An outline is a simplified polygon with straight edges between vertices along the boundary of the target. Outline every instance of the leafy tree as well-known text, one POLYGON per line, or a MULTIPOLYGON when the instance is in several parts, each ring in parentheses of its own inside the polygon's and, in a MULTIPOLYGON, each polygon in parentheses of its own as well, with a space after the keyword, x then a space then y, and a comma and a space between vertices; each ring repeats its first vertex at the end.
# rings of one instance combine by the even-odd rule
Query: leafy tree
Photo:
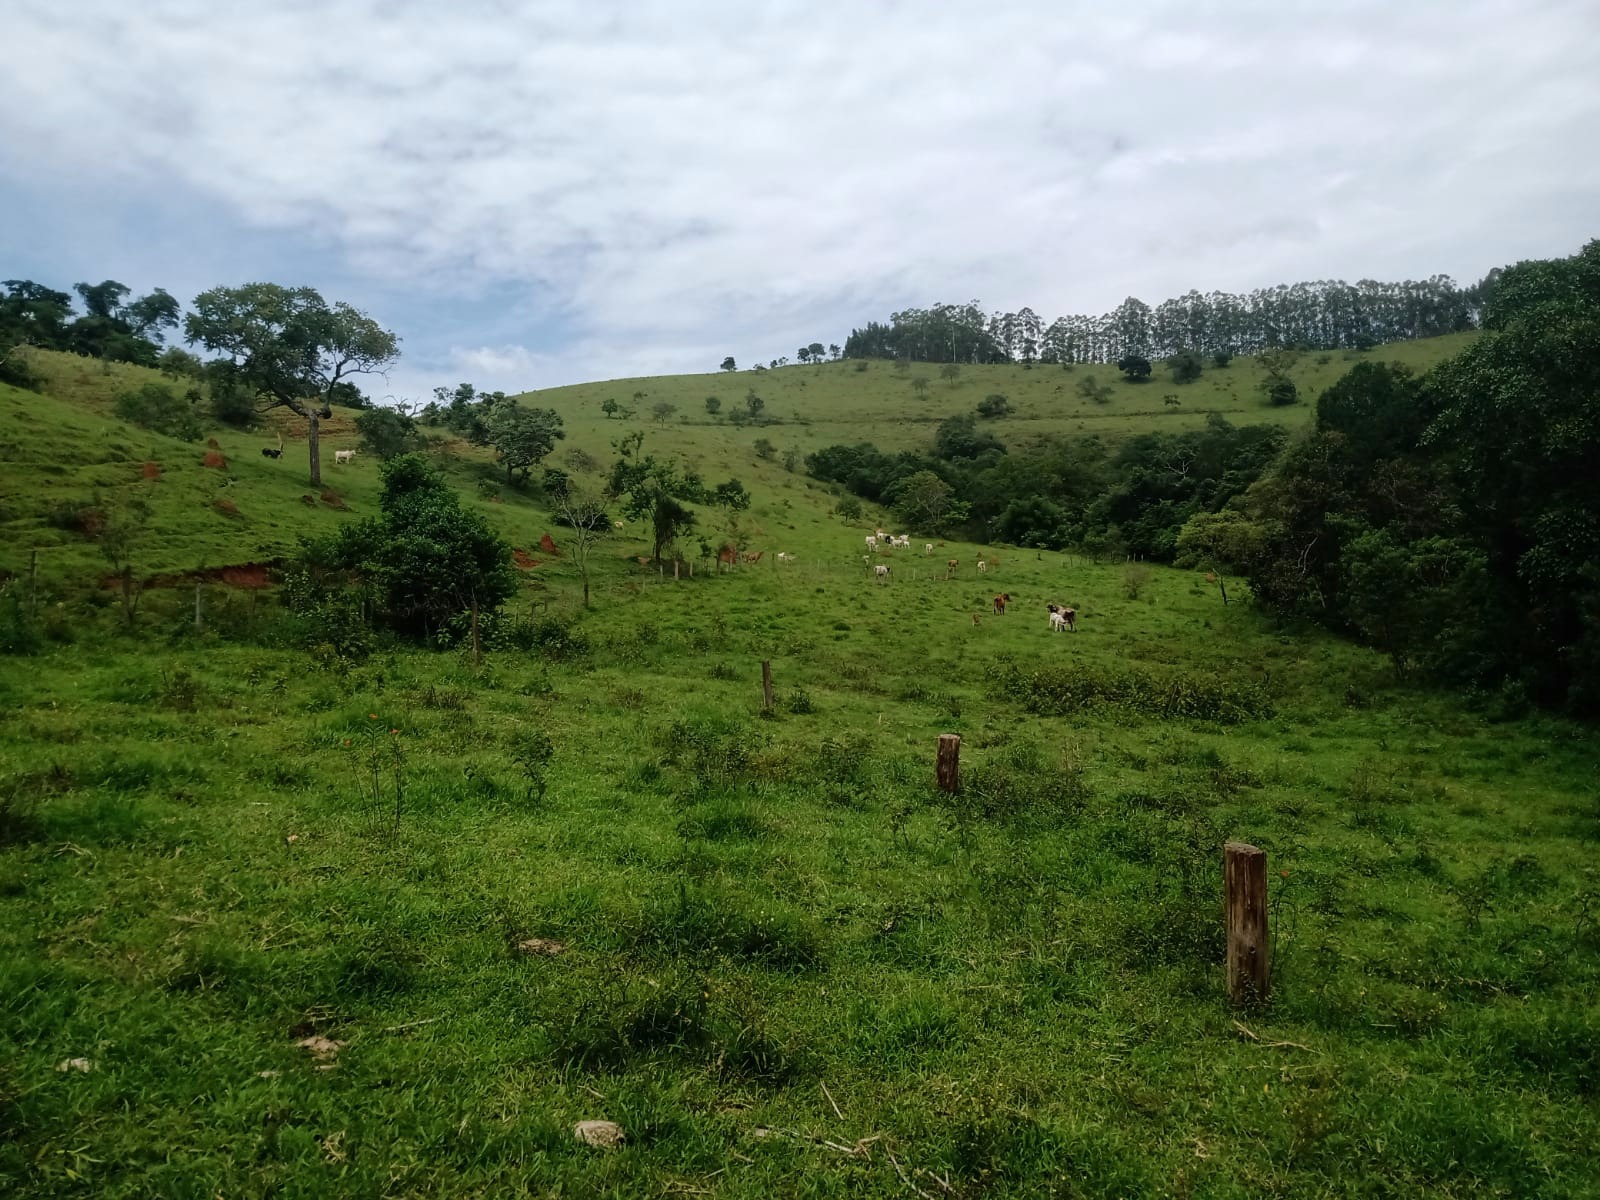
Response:
POLYGON ((1066 545, 1070 536, 1069 515, 1064 507, 1047 497, 1031 496, 1011 500, 994 524, 994 532, 1000 539, 1017 545, 1056 549, 1066 545))
POLYGON ((792 473, 796 471, 801 461, 801 456, 798 450, 791 448, 784 451, 782 458, 782 464, 787 472, 792 473))
POLYGON ((913 390, 919 398, 925 398, 930 386, 927 376, 918 375, 911 380, 911 385, 913 390))
POLYGON ((731 355, 724 358, 719 368, 724 371, 731 372, 737 369, 735 358, 731 355))
POLYGON ((1203 369, 1203 359, 1199 354, 1191 350, 1183 350, 1169 358, 1168 365, 1173 382, 1180 384, 1187 384, 1195 382, 1201 377, 1203 369))
POLYGON ((143 536, 151 514, 150 504, 144 496, 137 497, 109 511, 98 540, 100 552, 120 580, 123 615, 128 628, 133 628, 141 590, 134 577, 134 559, 143 542, 143 536))
POLYGON ((677 405, 667 401, 658 401, 652 408, 652 414, 659 425, 667 423, 677 412, 677 405))
POLYGON ((565 437, 562 419, 554 409, 524 407, 508 400, 495 406, 488 420, 490 436, 498 457, 506 467, 508 484, 515 483, 515 472, 520 471, 525 481, 530 471, 554 449, 555 443, 565 437))
POLYGON ((813 342, 808 345, 807 350, 812 361, 819 363, 824 359, 825 349, 821 342, 813 342))
POLYGON ((985 397, 977 406, 977 412, 979 416, 988 419, 997 419, 1010 414, 1011 408, 1008 398, 1004 394, 994 393, 985 397))
POLYGON ((942 420, 937 428, 935 440, 936 452, 940 457, 948 460, 975 459, 990 453, 1006 453, 1003 444, 990 433, 978 429, 975 418, 969 414, 961 414, 942 420))
POLYGON ((192 401, 179 396, 166 385, 151 382, 119 392, 113 405, 117 416, 139 426, 185 441, 198 441, 204 430, 192 401))
POLYGON ((624 511, 630 519, 649 518, 653 539, 652 558, 659 563, 664 548, 695 527, 696 514, 682 502, 690 496, 698 497, 701 491, 696 480, 680 468, 642 452, 642 434, 636 433, 617 442, 618 458, 613 464, 606 495, 622 502, 624 511))
POLYGON ((613 398, 608 397, 600 406, 602 411, 608 419, 613 418, 619 412, 621 407, 619 403, 613 398))
POLYGON ((752 389, 746 395, 746 405, 750 419, 755 420, 759 419, 764 407, 764 400, 752 389))
MULTIPOLYGON (((224 360, 212 360, 201 365, 201 373, 209 395, 212 415, 218 422, 240 429, 253 428, 259 415, 255 394, 231 362, 224 360)), ((168 351, 183 354, 182 350, 168 351)))
POLYGON ((1263 382, 1263 389, 1269 404, 1275 407, 1289 406, 1297 402, 1298 394, 1296 386, 1288 376, 1279 374, 1269 374, 1263 382))
POLYGON ((757 456, 765 460, 773 458, 776 452, 776 447, 768 438, 760 437, 754 443, 754 448, 757 456))
POLYGON ((178 301, 163 289, 158 287, 151 293, 127 304, 120 314, 127 323, 134 337, 160 342, 164 336, 162 331, 177 328, 181 314, 181 307, 178 301))
POLYGON ((1119 359, 1116 364, 1119 369, 1128 381, 1137 383, 1146 381, 1150 378, 1153 369, 1149 359, 1141 355, 1130 353, 1119 359))
POLYGON ((891 501, 897 514, 910 527, 938 533, 965 518, 968 506, 956 499, 954 489, 932 470, 922 470, 900 481, 894 487, 891 501))
POLYGON ((712 395, 705 398, 705 407, 708 414, 714 418, 717 416, 721 408, 721 401, 719 397, 712 395))
POLYGON ((106 280, 99 284, 93 285, 81 282, 74 285, 74 289, 81 298, 88 316, 105 320, 115 320, 119 315, 123 298, 132 292, 128 286, 114 280, 106 280))
POLYGON ((301 570, 309 572, 319 565, 360 578, 375 596, 377 617, 397 631, 412 637, 431 637, 475 603, 481 613, 493 613, 516 593, 517 582, 510 545, 490 528, 481 513, 463 508, 456 492, 421 454, 406 454, 383 464, 379 515, 347 526, 327 537, 302 541, 301 570))
POLYGON ((837 344, 830 344, 828 350, 830 358, 835 361, 839 360, 841 356, 841 347, 837 344))
POLYGON ((1219 349, 1214 351, 1211 357, 1214 366, 1220 369, 1227 368, 1230 364, 1233 356, 1230 350, 1224 349, 1219 349))
POLYGON ((198 296, 185 323, 186 340, 225 357, 233 365, 235 377, 258 397, 265 410, 284 406, 307 422, 311 484, 320 486, 319 422, 330 414, 335 387, 350 376, 384 371, 398 356, 398 338, 347 303, 328 304, 310 287, 291 289, 268 283, 254 283, 235 288, 214 288, 198 296))
POLYGON ((373 407, 363 411, 355 418, 355 425, 364 446, 384 462, 419 449, 423 446, 423 438, 415 419, 410 415, 397 409, 385 407, 373 407))
POLYGON ((572 560, 578 568, 583 585, 583 601, 585 609, 590 607, 590 563, 594 546, 611 531, 611 521, 602 496, 587 485, 569 483, 556 497, 557 512, 562 523, 573 531, 570 542, 572 560))
POLYGON ((842 519, 848 521, 858 521, 862 518, 863 509, 860 501, 852 496, 844 496, 837 501, 834 507, 834 512, 842 519))
POLYGON ((745 511, 750 507, 752 499, 744 485, 736 479, 731 479, 716 486, 712 491, 710 499, 714 505, 732 511, 745 511))
POLYGON ((960 375, 960 366, 954 362, 941 365, 939 372, 941 378, 945 379, 950 387, 956 386, 960 375))
POLYGON ((797 357, 802 364, 810 362, 811 352, 808 347, 801 347, 797 352, 797 357))

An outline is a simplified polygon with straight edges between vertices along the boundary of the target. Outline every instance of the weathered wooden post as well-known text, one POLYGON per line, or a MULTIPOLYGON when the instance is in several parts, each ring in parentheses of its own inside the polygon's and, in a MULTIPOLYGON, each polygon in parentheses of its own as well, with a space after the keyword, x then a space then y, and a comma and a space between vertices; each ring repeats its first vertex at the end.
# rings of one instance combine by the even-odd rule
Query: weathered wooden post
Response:
POLYGON ((202 583, 197 580, 195 586, 194 609, 194 629, 197 634, 203 631, 202 604, 202 583))
POLYGON ((773 707, 773 695, 771 665, 769 660, 763 660, 761 664, 762 670, 763 704, 763 710, 770 711, 773 707))
POLYGON ((29 573, 29 617, 37 617, 37 571, 38 551, 36 547, 30 550, 29 573))
POLYGON ((959 734, 941 734, 938 739, 936 768, 937 774, 937 784, 940 790, 953 794, 959 791, 959 758, 961 739, 959 734))
POLYGON ((681 560, 675 557, 674 564, 674 578, 676 582, 680 577, 680 566, 681 560))
POLYGON ((479 634, 479 606, 475 591, 471 598, 471 644, 474 667, 481 664, 481 646, 479 634))
POLYGON ((1254 845, 1231 841, 1225 844, 1224 880, 1227 934, 1227 981, 1230 1001, 1236 1005, 1263 1004, 1268 999, 1270 980, 1268 940, 1266 853, 1254 845))

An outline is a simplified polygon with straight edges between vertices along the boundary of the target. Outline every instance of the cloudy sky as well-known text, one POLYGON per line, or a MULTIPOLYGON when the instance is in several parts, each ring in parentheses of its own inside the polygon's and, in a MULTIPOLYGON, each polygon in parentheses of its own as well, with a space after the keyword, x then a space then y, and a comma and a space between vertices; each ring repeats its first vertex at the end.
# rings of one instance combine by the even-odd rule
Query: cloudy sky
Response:
POLYGON ((1322 278, 1404 278, 1446 272, 1465 282, 1516 258, 1570 253, 1600 231, 1600 3, 1590 0, 1039 2, 958 5, 889 0, 429 3, 10 0, 0 125, 0 274, 57 285, 109 277, 188 298, 207 286, 260 279, 313 286, 365 309, 403 337, 403 365, 369 391, 415 396, 460 379, 509 390, 625 375, 713 369, 724 355, 766 360, 909 305, 977 298, 988 308, 1032 307, 1044 317, 1105 310, 1122 299, 1322 278))

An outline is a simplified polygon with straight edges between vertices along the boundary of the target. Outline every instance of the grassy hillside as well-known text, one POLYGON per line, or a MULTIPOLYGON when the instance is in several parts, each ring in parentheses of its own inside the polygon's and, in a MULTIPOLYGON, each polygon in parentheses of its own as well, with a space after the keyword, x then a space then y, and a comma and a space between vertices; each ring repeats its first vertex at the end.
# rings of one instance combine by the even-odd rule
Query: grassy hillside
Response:
MULTIPOLYGON (((1276 627, 1196 574, 955 543, 893 557, 893 582, 875 584, 861 563, 863 532, 828 515, 831 497, 748 449, 762 431, 669 424, 646 444, 691 453, 712 480, 736 474, 754 491, 760 565, 674 581, 637 564, 645 531, 625 528, 599 549, 594 609, 582 610, 569 557, 542 555, 480 667, 466 653, 396 646, 345 659, 271 604, 206 587, 204 632, 192 629, 192 591, 153 589, 131 633, 83 585, 104 569, 92 539, 40 523, 45 499, 150 490, 160 526, 144 552, 151 571, 251 560, 345 514, 303 503, 304 459, 262 460, 259 436, 217 433, 228 469, 201 467, 204 449, 131 431, 88 399, 1 394, 5 569, 41 544, 43 651, 0 665, 0 1191, 20 1194, 945 1196, 1592 1195, 1600 1115, 1600 942, 1594 919, 1597 749, 1588 729, 1398 684, 1378 656, 1310 631, 1276 627), (1220 987, 1220 844, 1249 839, 1269 852, 1276 985, 1268 1008, 1232 1012, 1220 987), (951 799, 931 787, 935 736, 962 733, 964 790, 951 799), (577 1143, 574 1123, 616 1120, 628 1139, 610 1152, 577 1143), (1049 633, 1045 602, 1074 603, 1080 632, 1049 633), (773 663, 778 704, 760 712, 760 661, 773 663)), ((539 504, 478 480, 495 474, 481 451, 445 457, 465 496, 523 548, 556 530, 539 504)), ((919 436, 850 412, 851 367, 756 376, 767 398, 838 388, 831 441, 919 436)), ((621 424, 598 413, 602 387, 537 394, 567 413, 573 443, 603 460, 621 424)), ((373 511, 377 467, 363 460, 327 474, 353 513, 373 511)), ((750 376, 653 384, 735 397, 750 376)), ((935 380, 928 408, 956 405, 935 380)))

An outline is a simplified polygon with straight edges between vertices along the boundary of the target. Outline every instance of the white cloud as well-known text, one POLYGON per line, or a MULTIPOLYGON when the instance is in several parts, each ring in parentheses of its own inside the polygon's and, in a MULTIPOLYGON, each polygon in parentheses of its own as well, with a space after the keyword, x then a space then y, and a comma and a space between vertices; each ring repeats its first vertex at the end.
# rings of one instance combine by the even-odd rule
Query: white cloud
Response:
MULTIPOLYGON (((1473 274, 1521 256, 1570 252, 1589 236, 1600 165, 1586 149, 1600 123, 1600 74, 1591 69, 1600 11, 1591 1, 1390 3, 1071 6, 1040 2, 969 8, 888 3, 477 4, 450 8, 385 2, 234 7, 165 0, 130 6, 90 0, 71 8, 23 0, 8 15, 10 81, 0 129, 10 167, 81 180, 86 221, 127 182, 200 194, 249 223, 336 247, 342 277, 453 301, 522 292, 476 349, 420 320, 399 330, 422 366, 530 376, 503 387, 714 365, 724 353, 768 358, 909 303, 972 298, 1046 314, 1102 310, 1132 292, 1153 301, 1193 286, 1242 288, 1301 278, 1473 274), (572 333, 566 346, 533 350, 554 328, 572 333)), ((209 274, 230 277, 222 255, 209 274)))

